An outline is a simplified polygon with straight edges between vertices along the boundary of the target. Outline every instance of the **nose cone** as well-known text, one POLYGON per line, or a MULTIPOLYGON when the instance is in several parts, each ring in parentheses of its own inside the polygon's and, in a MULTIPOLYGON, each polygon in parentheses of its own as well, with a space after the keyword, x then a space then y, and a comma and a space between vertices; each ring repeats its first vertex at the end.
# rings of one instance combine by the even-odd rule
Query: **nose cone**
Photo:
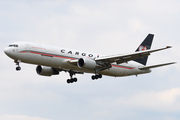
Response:
POLYGON ((8 47, 4 49, 4 53, 7 55, 11 54, 10 53, 10 49, 8 47))
POLYGON ((11 58, 14 59, 16 58, 16 53, 15 52, 12 48, 8 47, 4 49, 4 53, 11 58))

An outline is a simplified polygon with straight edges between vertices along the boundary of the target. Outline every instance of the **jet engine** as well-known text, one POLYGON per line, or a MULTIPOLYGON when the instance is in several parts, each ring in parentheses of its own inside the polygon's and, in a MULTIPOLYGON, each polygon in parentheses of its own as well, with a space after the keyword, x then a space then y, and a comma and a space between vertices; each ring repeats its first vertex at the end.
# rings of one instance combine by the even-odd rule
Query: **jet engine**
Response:
POLYGON ((47 67, 43 66, 43 67, 39 65, 36 67, 36 70, 37 74, 44 76, 58 75, 59 73, 60 72, 56 70, 51 67, 47 67))
POLYGON ((87 58, 80 58, 77 63, 78 67, 81 68, 90 69, 94 69, 97 65, 95 60, 87 58))

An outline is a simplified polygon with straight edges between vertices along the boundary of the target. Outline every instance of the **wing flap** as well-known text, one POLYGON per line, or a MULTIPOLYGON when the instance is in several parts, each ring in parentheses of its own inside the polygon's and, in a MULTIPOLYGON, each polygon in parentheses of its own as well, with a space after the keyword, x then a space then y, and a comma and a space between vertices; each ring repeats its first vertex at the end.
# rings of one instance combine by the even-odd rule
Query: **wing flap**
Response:
POLYGON ((156 65, 148 66, 140 68, 138 69, 140 70, 144 70, 153 68, 160 67, 172 64, 175 64, 177 62, 172 62, 170 63, 160 64, 156 65))

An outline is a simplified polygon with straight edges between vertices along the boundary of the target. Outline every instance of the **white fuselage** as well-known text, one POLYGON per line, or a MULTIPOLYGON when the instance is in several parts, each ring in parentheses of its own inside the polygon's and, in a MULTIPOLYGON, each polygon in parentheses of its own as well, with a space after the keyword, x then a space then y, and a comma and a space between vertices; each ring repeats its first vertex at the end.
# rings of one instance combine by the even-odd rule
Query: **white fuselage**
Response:
MULTIPOLYGON (((38 65, 47 66, 55 68, 60 68, 66 70, 73 70, 81 72, 90 73, 95 73, 95 71, 90 69, 79 68, 77 65, 70 64, 68 61, 69 60, 74 60, 87 57, 93 59, 97 58, 98 57, 102 57, 102 55, 95 54, 86 52, 82 52, 77 50, 73 50, 64 48, 56 47, 47 45, 43 45, 35 43, 23 42, 17 42, 12 44, 16 44, 19 46, 10 46, 5 49, 5 53, 11 58, 15 60, 18 60, 25 63, 34 64, 38 65)), ((152 72, 149 70, 140 70, 137 68, 142 67, 142 65, 138 63, 132 61, 132 62, 125 63, 121 64, 117 64, 115 63, 111 64, 112 67, 110 68, 99 72, 99 74, 105 75, 118 77, 119 76, 125 76, 142 74, 152 72)))

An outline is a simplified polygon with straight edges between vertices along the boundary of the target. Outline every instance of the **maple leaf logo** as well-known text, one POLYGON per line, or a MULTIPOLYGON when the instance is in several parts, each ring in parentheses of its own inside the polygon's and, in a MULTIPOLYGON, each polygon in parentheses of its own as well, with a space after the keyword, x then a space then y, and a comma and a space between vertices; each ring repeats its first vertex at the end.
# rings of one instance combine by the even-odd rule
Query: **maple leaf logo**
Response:
POLYGON ((147 47, 145 46, 141 46, 143 45, 139 46, 138 50, 139 48, 139 51, 141 51, 147 50, 147 47))

